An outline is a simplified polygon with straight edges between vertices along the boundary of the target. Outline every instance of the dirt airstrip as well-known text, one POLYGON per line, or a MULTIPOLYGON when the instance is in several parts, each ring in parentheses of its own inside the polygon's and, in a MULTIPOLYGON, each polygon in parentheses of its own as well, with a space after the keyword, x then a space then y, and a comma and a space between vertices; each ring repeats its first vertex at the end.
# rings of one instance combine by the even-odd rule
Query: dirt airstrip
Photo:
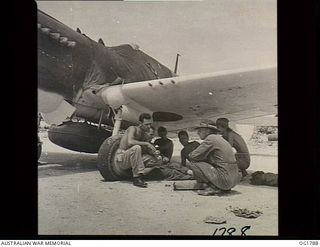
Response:
MULTIPOLYGON (((50 142, 45 131, 39 133, 43 146, 43 151, 38 168, 38 223, 40 235, 194 235, 220 235, 225 231, 220 227, 234 228, 232 235, 241 235, 241 231, 248 225, 245 235, 278 235, 278 188, 274 187, 250 185, 248 178, 235 187, 229 195, 204 197, 198 195, 193 191, 173 191, 173 181, 148 181, 148 188, 137 188, 127 181, 105 182, 96 167, 96 161, 97 155, 78 153, 61 148, 50 142), (262 211, 262 215, 255 219, 249 219, 238 217, 228 210, 230 206, 262 211), (206 216, 222 217, 226 218, 226 223, 220 225, 204 223, 206 216)), ((249 173, 259 170, 277 173, 277 142, 272 142, 257 143, 248 141, 249 147, 252 154, 252 163, 249 169, 249 173)), ((174 139, 175 148, 174 159, 179 160, 181 145, 174 139)))

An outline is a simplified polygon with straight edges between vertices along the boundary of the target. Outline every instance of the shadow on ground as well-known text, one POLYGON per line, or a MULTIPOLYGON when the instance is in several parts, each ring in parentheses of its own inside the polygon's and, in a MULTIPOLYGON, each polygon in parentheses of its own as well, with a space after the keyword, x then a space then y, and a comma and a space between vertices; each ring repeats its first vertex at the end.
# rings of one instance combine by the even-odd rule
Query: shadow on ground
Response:
MULTIPOLYGON (((48 177, 53 176, 60 176, 79 173, 84 173, 98 170, 97 169, 97 154, 71 153, 47 152, 42 154, 38 163, 38 178, 48 177)), ((248 170, 248 175, 240 181, 240 185, 254 187, 258 186, 276 190, 279 188, 275 187, 260 185, 254 185, 250 184, 251 174, 256 171, 248 170)), ((150 178, 146 181, 154 183, 165 181, 161 179, 150 178)), ((233 190, 227 194, 224 194, 220 196, 231 196, 238 193, 233 190)), ((131 180, 127 181, 121 181, 121 183, 125 183, 132 184, 131 180)), ((173 182, 174 180, 164 180, 169 182, 173 182)), ((107 182, 102 177, 101 181, 107 182)), ((175 181, 181 181, 180 179, 175 181)))
POLYGON ((67 153, 62 153, 48 152, 42 154, 39 160, 38 165, 38 176, 39 178, 51 176, 59 176, 78 173, 82 173, 89 172, 97 170, 97 155, 84 154, 80 153, 79 154, 67 153))

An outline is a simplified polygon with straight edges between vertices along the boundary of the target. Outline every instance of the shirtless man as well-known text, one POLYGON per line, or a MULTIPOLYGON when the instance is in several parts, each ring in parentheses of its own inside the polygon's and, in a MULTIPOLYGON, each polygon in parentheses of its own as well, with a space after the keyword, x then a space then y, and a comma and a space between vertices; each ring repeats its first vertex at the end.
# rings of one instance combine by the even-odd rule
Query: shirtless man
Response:
POLYGON ((116 163, 121 169, 126 170, 131 169, 133 174, 133 185, 140 187, 147 187, 147 183, 144 183, 143 176, 150 172, 153 168, 146 168, 143 162, 142 157, 142 147, 146 147, 154 152, 156 152, 155 148, 150 142, 146 141, 148 139, 147 136, 150 130, 151 126, 153 122, 150 114, 144 113, 139 116, 140 126, 130 126, 125 132, 121 139, 120 143, 119 148, 116 153, 116 157, 115 159, 116 163))
POLYGON ((230 143, 231 146, 237 151, 235 155, 235 157, 237 161, 238 166, 242 173, 243 178, 244 177, 248 174, 246 170, 250 165, 250 156, 248 148, 245 141, 244 140, 241 136, 229 127, 229 120, 226 118, 221 118, 217 119, 216 124, 217 128, 221 131, 222 135, 223 138, 230 143))
POLYGON ((154 141, 154 145, 157 146, 158 146, 158 150, 160 151, 161 155, 165 157, 168 161, 170 161, 173 153, 173 141, 168 138, 167 137, 167 130, 166 128, 161 126, 161 127, 158 128, 158 134, 160 138, 159 138, 154 141))
POLYGON ((189 142, 189 136, 187 132, 183 130, 178 133, 178 137, 180 142, 183 146, 184 148, 182 149, 180 154, 181 158, 181 164, 182 166, 186 166, 186 162, 187 160, 190 162, 189 154, 194 150, 200 145, 200 143, 196 141, 189 142))

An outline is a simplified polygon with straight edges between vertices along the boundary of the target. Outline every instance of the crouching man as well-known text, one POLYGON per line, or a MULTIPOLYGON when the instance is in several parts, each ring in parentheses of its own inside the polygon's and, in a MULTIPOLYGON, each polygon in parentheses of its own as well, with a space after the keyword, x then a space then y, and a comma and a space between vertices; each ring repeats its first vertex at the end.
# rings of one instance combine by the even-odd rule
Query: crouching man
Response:
POLYGON ((220 135, 218 135, 219 131, 214 125, 212 121, 208 120, 201 123, 195 128, 201 140, 204 140, 196 149, 189 154, 189 158, 191 159, 190 169, 192 169, 194 176, 197 180, 204 188, 204 190, 199 190, 198 195, 213 195, 224 191, 228 191, 239 183, 241 178, 241 173, 238 168, 234 154, 231 145, 220 135))
POLYGON ((144 113, 139 116, 140 126, 130 126, 125 132, 121 139, 119 147, 116 153, 115 160, 116 164, 119 168, 124 170, 131 169, 133 176, 133 185, 140 187, 147 187, 147 183, 144 182, 143 176, 150 172, 154 168, 146 168, 143 161, 142 156, 142 147, 146 147, 156 153, 156 150, 154 146, 146 140, 152 124, 153 122, 150 114, 144 113))

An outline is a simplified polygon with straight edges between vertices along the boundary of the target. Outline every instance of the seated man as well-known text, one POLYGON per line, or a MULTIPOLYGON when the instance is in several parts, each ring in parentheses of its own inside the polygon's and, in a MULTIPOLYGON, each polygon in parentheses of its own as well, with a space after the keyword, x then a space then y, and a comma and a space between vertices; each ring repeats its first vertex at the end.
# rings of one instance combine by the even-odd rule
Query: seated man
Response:
POLYGON ((144 113, 139 116, 140 126, 130 126, 125 132, 121 139, 119 147, 116 152, 115 161, 119 168, 124 170, 131 169, 133 174, 133 185, 140 187, 147 187, 147 185, 144 181, 142 177, 152 170, 152 168, 146 168, 142 159, 142 147, 146 147, 156 153, 155 147, 149 142, 145 140, 148 133, 153 122, 151 118, 150 114, 144 113))
POLYGON ((236 160, 231 145, 219 135, 218 136, 219 130, 214 127, 214 123, 210 120, 200 124, 196 129, 199 136, 204 141, 193 151, 189 155, 191 160, 190 169, 192 169, 194 176, 199 183, 202 184, 205 190, 199 190, 198 195, 213 195, 222 191, 228 191, 239 183, 241 178, 241 174, 236 163, 236 160))
MULTIPOLYGON (((161 156, 160 151, 156 149, 150 149, 149 147, 145 146, 146 147, 142 147, 142 159, 145 165, 145 167, 158 167, 163 165, 164 164, 169 162, 169 159, 166 157, 161 156)), ((145 136, 145 137, 144 141, 146 141, 150 143, 154 146, 155 146, 152 142, 152 141, 154 137, 155 130, 154 127, 151 126, 149 131, 145 136)))
MULTIPOLYGON (((144 147, 143 152, 142 159, 146 168, 154 168, 146 177, 146 179, 157 180, 187 180, 193 178, 191 170, 186 167, 181 166, 179 163, 169 162, 169 158, 163 155, 161 155, 159 150, 154 151, 149 149, 150 148, 144 147)), ((147 136, 146 140, 151 142, 153 134, 153 129, 151 128, 147 136)))
POLYGON ((158 134, 160 138, 155 140, 154 143, 155 146, 158 146, 158 150, 159 150, 161 155, 168 158, 170 162, 173 152, 173 142, 169 139, 167 137, 167 132, 166 128, 162 127, 159 127, 158 130, 158 134))
POLYGON ((151 144, 152 142, 152 141, 155 135, 155 128, 152 126, 151 125, 148 135, 149 139, 148 139, 151 144))
POLYGON ((237 161, 238 166, 242 173, 242 177, 246 177, 247 173, 246 169, 250 166, 250 156, 248 148, 243 138, 237 133, 230 128, 229 127, 229 120, 225 118, 221 118, 217 119, 216 124, 217 128, 221 131, 222 135, 223 138, 228 141, 233 148, 235 148, 236 152, 235 156, 237 161))
POLYGON ((184 147, 181 151, 181 164, 182 166, 186 166, 186 160, 190 161, 189 154, 200 145, 198 141, 189 142, 189 136, 187 132, 183 130, 178 133, 178 137, 180 142, 184 147))

